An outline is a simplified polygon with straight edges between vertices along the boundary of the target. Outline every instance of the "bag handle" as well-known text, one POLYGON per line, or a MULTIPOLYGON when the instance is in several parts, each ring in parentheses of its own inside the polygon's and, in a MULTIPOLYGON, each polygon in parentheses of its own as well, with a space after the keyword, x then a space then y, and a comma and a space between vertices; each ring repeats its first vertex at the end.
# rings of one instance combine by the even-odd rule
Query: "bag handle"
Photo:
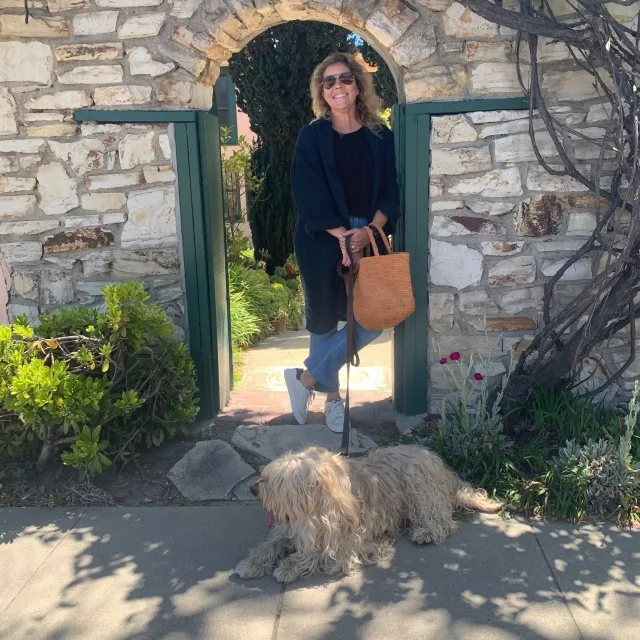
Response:
POLYGON ((375 256, 379 257, 379 252, 373 231, 370 227, 373 226, 378 232, 382 239, 388 254, 392 254, 392 250, 387 238, 382 229, 376 225, 372 224, 364 227, 369 236, 372 249, 375 255, 375 256))
POLYGON ((350 378, 350 366, 359 367, 360 361, 355 336, 355 320, 353 308, 354 276, 354 267, 353 254, 349 243, 346 243, 346 250, 350 261, 345 277, 347 293, 347 337, 346 344, 347 358, 346 362, 347 370, 347 383, 345 401, 345 407, 343 429, 340 455, 348 458, 349 448, 350 408, 349 386, 350 378))

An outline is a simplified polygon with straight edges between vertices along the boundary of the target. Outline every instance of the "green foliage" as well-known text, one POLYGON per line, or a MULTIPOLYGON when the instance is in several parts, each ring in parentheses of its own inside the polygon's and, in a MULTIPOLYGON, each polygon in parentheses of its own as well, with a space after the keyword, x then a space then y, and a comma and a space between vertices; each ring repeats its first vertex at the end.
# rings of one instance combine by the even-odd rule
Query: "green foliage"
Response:
MULTIPOLYGON (((232 338, 232 345, 235 350, 248 348, 274 332, 274 324, 277 319, 284 318, 288 329, 297 330, 302 325, 301 297, 301 285, 298 277, 292 280, 286 280, 276 273, 271 279, 263 268, 252 268, 232 263, 229 267, 229 280, 232 338)), ((278 274, 284 273, 283 269, 279 267, 278 274)))
POLYGON ((277 266, 281 266, 293 250, 293 233, 296 217, 296 209, 291 190, 289 172, 296 139, 300 129, 313 119, 309 89, 309 81, 314 67, 333 51, 355 52, 361 49, 366 60, 379 68, 373 79, 388 107, 396 101, 395 84, 386 64, 373 49, 339 26, 313 21, 293 21, 266 30, 231 57, 229 65, 230 73, 237 88, 237 105, 249 116, 252 130, 258 135, 258 144, 252 155, 252 166, 256 175, 264 176, 263 197, 257 196, 249 189, 250 201, 248 216, 256 254, 266 261, 269 274, 277 266))
POLYGON ((528 514, 557 516, 573 520, 613 518, 624 523, 640 520, 640 385, 637 381, 632 398, 625 412, 599 405, 571 393, 566 389, 547 390, 536 388, 530 401, 519 413, 520 426, 506 435, 499 407, 510 373, 504 377, 491 406, 488 405, 490 394, 484 380, 478 380, 473 376, 488 367, 473 356, 465 364, 459 353, 453 353, 442 366, 445 377, 450 383, 451 392, 443 403, 438 422, 412 435, 412 440, 433 447, 461 475, 506 499, 508 509, 521 511, 528 514))
POLYGON ((245 214, 243 210, 243 200, 248 205, 261 201, 264 185, 264 174, 255 172, 251 161, 254 146, 243 136, 239 137, 237 146, 229 156, 225 151, 225 146, 231 139, 230 127, 221 127, 221 140, 223 152, 221 156, 223 187, 223 203, 225 215, 225 226, 227 238, 227 254, 230 262, 238 262, 242 260, 242 256, 251 249, 250 239, 242 233, 241 227, 245 220, 245 214), (252 195, 251 199, 245 198, 249 191, 252 195))
POLYGON ((195 371, 186 346, 176 338, 174 326, 158 304, 148 304, 148 295, 139 281, 106 286, 103 291, 106 307, 105 313, 86 309, 61 309, 41 318, 41 325, 35 330, 23 319, 10 326, 0 325, 0 459, 32 455, 36 446, 42 448, 40 462, 44 462, 57 450, 69 444, 71 450, 63 452, 63 462, 93 476, 109 464, 131 460, 139 444, 157 445, 183 429, 198 413, 195 371))

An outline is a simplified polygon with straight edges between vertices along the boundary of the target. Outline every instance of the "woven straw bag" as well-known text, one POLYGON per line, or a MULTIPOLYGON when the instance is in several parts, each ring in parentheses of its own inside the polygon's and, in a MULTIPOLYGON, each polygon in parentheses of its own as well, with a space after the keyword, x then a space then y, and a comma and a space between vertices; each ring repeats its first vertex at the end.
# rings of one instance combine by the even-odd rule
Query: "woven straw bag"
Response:
POLYGON ((385 234, 379 227, 375 227, 383 241, 388 255, 380 255, 372 229, 367 225, 365 228, 370 238, 373 255, 361 258, 357 269, 353 291, 353 311, 356 319, 361 326, 369 330, 380 330, 394 327, 408 318, 415 310, 415 302, 411 280, 409 254, 405 252, 393 253, 385 234))

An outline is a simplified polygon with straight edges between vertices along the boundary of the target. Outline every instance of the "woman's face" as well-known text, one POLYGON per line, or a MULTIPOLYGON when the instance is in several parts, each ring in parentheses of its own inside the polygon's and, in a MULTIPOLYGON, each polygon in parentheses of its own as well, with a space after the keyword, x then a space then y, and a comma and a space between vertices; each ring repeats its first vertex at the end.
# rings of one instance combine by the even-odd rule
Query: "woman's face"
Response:
MULTIPOLYGON (((323 87, 323 96, 329 107, 332 113, 355 113, 355 108, 356 98, 359 92, 355 78, 351 84, 345 84, 338 78, 333 86, 328 89, 323 87)), ((350 73, 349 67, 343 63, 337 63, 327 67, 323 75, 323 79, 331 76, 338 76, 344 73, 350 73)))

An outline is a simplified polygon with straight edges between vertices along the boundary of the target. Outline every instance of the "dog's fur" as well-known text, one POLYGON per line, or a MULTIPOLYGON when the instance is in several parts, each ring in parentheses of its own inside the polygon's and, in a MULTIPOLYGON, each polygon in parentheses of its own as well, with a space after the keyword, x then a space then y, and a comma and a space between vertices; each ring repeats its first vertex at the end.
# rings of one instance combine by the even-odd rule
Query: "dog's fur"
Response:
POLYGON ((235 572, 242 578, 254 578, 269 572, 280 582, 290 582, 312 573, 345 574, 364 564, 376 564, 390 556, 394 536, 406 530, 412 541, 420 544, 441 543, 456 527, 452 514, 458 508, 473 509, 489 513, 498 511, 502 505, 488 498, 486 493, 460 480, 433 451, 419 446, 398 446, 377 449, 363 458, 345 458, 316 447, 294 454, 288 454, 270 463, 252 488, 274 519, 275 525, 268 537, 237 566, 235 572))

